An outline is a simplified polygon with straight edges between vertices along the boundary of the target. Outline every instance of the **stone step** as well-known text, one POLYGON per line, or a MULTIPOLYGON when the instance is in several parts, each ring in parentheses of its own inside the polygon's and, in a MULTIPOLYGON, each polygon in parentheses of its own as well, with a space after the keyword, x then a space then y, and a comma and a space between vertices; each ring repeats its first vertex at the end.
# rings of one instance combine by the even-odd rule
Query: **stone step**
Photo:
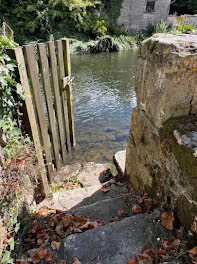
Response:
POLYGON ((101 187, 100 185, 97 185, 93 186, 85 188, 78 188, 71 190, 61 191, 54 193, 53 192, 52 198, 48 199, 46 199, 42 202, 39 204, 38 209, 41 208, 45 207, 56 210, 60 210, 65 211, 69 210, 77 205, 80 206, 80 204, 85 198, 90 197, 98 191, 101 187))
POLYGON ((116 185, 114 180, 110 180, 114 183, 109 183, 110 189, 108 192, 103 192, 101 189, 102 186, 100 184, 88 187, 82 188, 78 188, 71 190, 60 191, 55 193, 53 193, 52 198, 43 200, 36 209, 39 209, 45 207, 52 209, 67 211, 67 210, 79 208, 79 207, 89 205, 99 201, 100 200, 102 200, 110 198, 114 198, 118 196, 122 193, 124 193, 127 188, 126 184, 120 187, 116 185))
POLYGON ((151 242, 156 248, 161 246, 162 239, 171 237, 171 234, 165 229, 164 229, 159 221, 160 215, 159 211, 152 212, 154 213, 137 215, 125 218, 121 221, 108 224, 108 225, 92 229, 82 233, 72 235, 66 238, 62 241, 61 246, 54 259, 65 259, 67 264, 73 264, 73 257, 77 257, 81 264, 122 264, 127 263, 129 259, 141 253, 142 248, 146 243, 151 242))
POLYGON ((103 199, 96 202, 92 204, 90 204, 73 209, 69 210, 69 213, 88 216, 92 221, 101 220, 99 221, 105 222, 118 221, 125 217, 133 215, 132 210, 133 205, 136 203, 136 199, 130 194, 125 194, 125 195, 114 198, 103 199), (118 215, 118 214, 120 210, 124 210, 124 213, 118 215))

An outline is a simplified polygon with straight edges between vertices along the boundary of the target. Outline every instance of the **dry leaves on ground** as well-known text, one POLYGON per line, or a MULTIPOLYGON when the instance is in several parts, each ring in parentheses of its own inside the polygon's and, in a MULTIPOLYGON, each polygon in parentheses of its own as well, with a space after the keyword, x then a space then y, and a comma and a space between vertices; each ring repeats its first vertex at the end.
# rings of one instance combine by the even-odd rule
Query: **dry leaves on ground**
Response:
POLYGON ((118 212, 118 216, 120 217, 125 215, 125 211, 122 209, 121 208, 118 212))
POLYGON ((174 215, 173 212, 169 211, 165 212, 163 212, 161 216, 162 225, 168 230, 171 231, 173 230, 174 219, 174 215))
POLYGON ((73 260, 74 261, 73 264, 80 264, 82 263, 78 260, 79 259, 75 257, 73 260))
POLYGON ((104 225, 99 221, 95 221, 93 222, 86 216, 73 215, 64 213, 58 211, 49 216, 43 218, 42 215, 47 215, 47 209, 43 210, 45 211, 40 211, 36 216, 35 223, 34 221, 33 226, 28 232, 28 237, 25 239, 23 253, 27 252, 28 250, 32 249, 34 250, 30 255, 34 263, 39 263, 40 260, 44 260, 47 263, 51 263, 54 253, 54 251, 58 250, 63 239, 70 234, 83 232, 87 230, 104 225), (38 219, 38 215, 41 215, 40 219, 38 219))
POLYGON ((106 185, 102 185, 101 191, 103 191, 105 193, 109 191, 110 191, 110 187, 106 185))
POLYGON ((187 251, 190 255, 191 259, 192 257, 192 262, 193 264, 197 264, 197 246, 196 246, 191 249, 187 251))
MULTIPOLYGON (((169 256, 176 258, 179 256, 182 249, 181 248, 181 244, 179 239, 175 239, 177 240, 171 241, 163 240, 162 243, 163 246, 161 248, 157 248, 150 242, 149 242, 146 244, 144 246, 141 253, 137 257, 137 262, 134 257, 130 259, 127 264, 152 264, 157 264, 165 262, 163 261, 168 261, 169 256)), ((197 251, 194 250, 194 251, 192 250, 193 253, 197 251)))
POLYGON ((193 247, 192 249, 188 250, 188 253, 194 255, 192 256, 197 256, 197 246, 193 247))
POLYGON ((135 204, 132 208, 132 212, 135 214, 141 214, 142 213, 142 209, 139 205, 135 204))
POLYGON ((138 261, 137 263, 133 257, 132 259, 128 260, 128 263, 126 264, 138 264, 138 261))

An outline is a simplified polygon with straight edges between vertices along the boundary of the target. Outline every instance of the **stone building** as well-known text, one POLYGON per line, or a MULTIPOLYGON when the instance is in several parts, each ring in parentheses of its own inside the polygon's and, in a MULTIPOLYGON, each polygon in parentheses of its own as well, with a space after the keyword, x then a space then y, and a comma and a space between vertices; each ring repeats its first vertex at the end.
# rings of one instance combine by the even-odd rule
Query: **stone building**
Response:
POLYGON ((166 21, 168 17, 170 6, 170 4, 171 0, 123 0, 123 2, 120 16, 118 20, 118 25, 126 29, 128 29, 132 31, 130 32, 136 33, 141 31, 144 29, 146 29, 149 24, 155 24, 161 21, 162 20, 166 21))

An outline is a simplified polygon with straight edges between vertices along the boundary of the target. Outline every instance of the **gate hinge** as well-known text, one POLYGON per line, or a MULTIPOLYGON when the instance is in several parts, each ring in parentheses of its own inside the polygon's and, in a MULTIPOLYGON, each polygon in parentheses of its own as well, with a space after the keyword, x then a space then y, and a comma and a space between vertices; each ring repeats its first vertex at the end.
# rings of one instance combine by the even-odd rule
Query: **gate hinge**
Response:
POLYGON ((66 87, 66 86, 71 85, 74 79, 74 77, 68 76, 66 77, 64 77, 63 80, 63 89, 67 88, 66 87))

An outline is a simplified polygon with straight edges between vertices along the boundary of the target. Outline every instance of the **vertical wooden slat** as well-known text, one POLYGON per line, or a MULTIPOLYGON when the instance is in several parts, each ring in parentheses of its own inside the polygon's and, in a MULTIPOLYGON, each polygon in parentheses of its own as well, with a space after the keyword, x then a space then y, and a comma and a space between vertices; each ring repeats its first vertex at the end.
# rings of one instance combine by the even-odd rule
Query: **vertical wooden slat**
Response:
MULTIPOLYGON (((73 102, 72 86, 70 83, 67 87, 66 92, 68 108, 68 112, 70 129, 72 146, 75 146, 76 144, 75 132, 74 119, 73 102)), ((65 75, 71 77, 71 67, 70 54, 69 41, 67 38, 66 40, 62 40, 63 46, 64 57, 65 71, 65 75)))
POLYGON ((24 93, 26 106, 30 122, 33 139, 37 155, 39 167, 40 167, 41 180, 42 182, 44 192, 46 196, 49 194, 49 186, 46 173, 41 144, 39 136, 38 128, 36 122, 36 116, 34 110, 31 94, 30 88, 28 80, 27 72, 24 59, 23 52, 21 47, 19 47, 15 49, 15 53, 16 59, 19 65, 18 68, 21 82, 24 93))
POLYGON ((64 119, 66 128, 66 132, 67 146, 68 151, 71 151, 70 131, 69 126, 68 107, 67 109, 67 97, 65 96, 65 92, 63 89, 63 78, 65 77, 65 73, 64 62, 63 53, 62 40, 59 40, 55 43, 57 43, 57 54, 58 64, 59 82, 60 88, 62 100, 64 112, 64 119))
POLYGON ((27 45, 25 46, 24 47, 24 53, 26 58, 28 71, 31 83, 34 93, 35 102, 37 110, 38 116, 41 132, 42 140, 45 152, 47 165, 49 174, 50 181, 52 181, 52 171, 53 173, 52 160, 51 151, 49 135, 48 136, 48 131, 46 123, 43 105, 41 90, 39 81, 38 68, 35 56, 34 50, 34 46, 32 45, 27 45))
POLYGON ((58 78, 57 64, 57 60, 55 52, 55 47, 54 42, 49 42, 48 45, 50 61, 51 72, 53 83, 53 87, 54 91, 56 108, 57 114, 58 124, 59 128, 60 138, 62 153, 63 162, 65 163, 66 161, 66 145, 65 130, 64 126, 62 109, 61 105, 61 101, 59 85, 58 78))
POLYGON ((55 117, 55 113, 54 111, 52 98, 50 78, 49 69, 48 58, 46 52, 46 48, 44 43, 40 43, 42 44, 38 44, 38 49, 41 67, 42 76, 45 94, 47 105, 49 116, 49 122, 52 135, 53 145, 55 160, 56 168, 59 169, 61 165, 60 155, 59 150, 60 150, 59 143, 58 139, 57 132, 55 117))

